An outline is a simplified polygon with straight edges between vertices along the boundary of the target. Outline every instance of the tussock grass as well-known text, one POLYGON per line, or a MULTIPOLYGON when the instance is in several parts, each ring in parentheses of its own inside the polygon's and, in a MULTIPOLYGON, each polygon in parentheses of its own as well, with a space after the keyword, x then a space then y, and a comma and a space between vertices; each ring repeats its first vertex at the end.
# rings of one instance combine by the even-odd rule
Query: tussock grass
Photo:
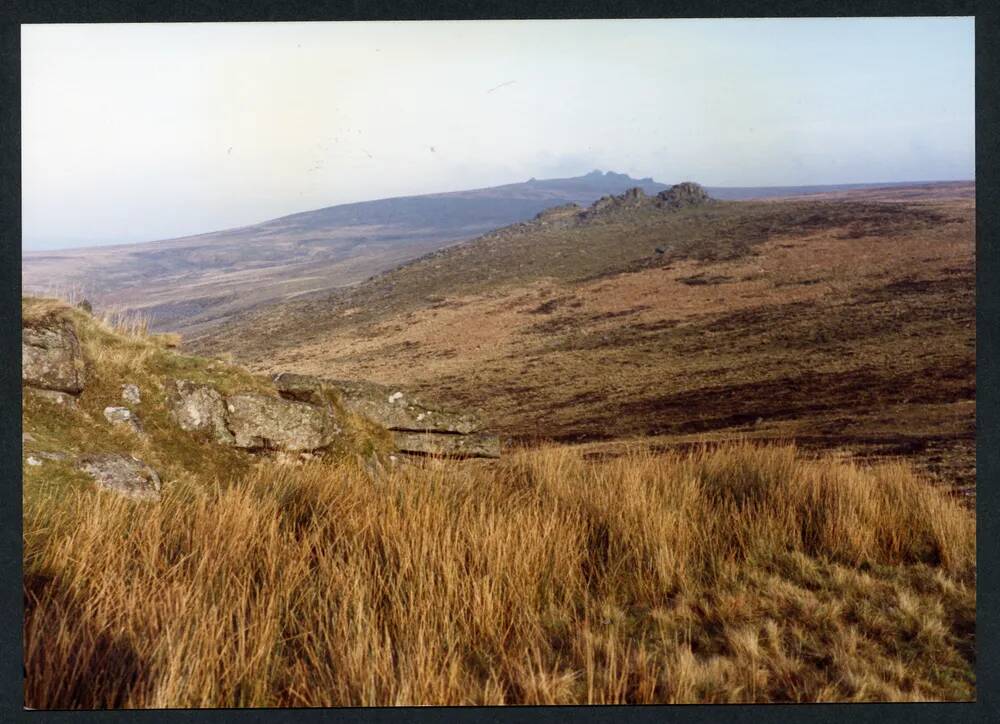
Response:
POLYGON ((83 487, 47 505, 26 505, 24 523, 26 704, 34 708, 272 706, 969 699, 974 697, 975 527, 974 515, 900 465, 864 468, 831 459, 807 459, 791 447, 759 447, 743 444, 684 454, 637 454, 598 463, 584 461, 577 450, 557 447, 517 452, 494 466, 440 462, 404 467, 373 479, 355 464, 260 465, 238 478, 175 482, 159 504, 138 504, 83 487))
POLYGON ((53 297, 22 297, 22 325, 27 326, 37 326, 51 321, 70 320, 78 317, 84 313, 76 308, 64 299, 53 297))

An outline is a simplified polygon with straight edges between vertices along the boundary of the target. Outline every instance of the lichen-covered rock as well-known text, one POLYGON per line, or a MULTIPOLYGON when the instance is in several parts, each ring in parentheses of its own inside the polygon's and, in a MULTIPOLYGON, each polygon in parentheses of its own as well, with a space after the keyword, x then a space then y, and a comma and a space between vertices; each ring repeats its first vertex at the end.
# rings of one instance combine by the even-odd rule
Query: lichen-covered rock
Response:
POLYGON ((129 383, 122 386, 121 393, 122 400, 129 404, 136 405, 140 404, 141 400, 141 393, 139 388, 137 385, 129 383))
POLYGON ((288 451, 309 451, 321 449, 330 445, 341 431, 327 411, 322 407, 256 393, 235 394, 226 398, 226 418, 229 429, 234 436, 236 447, 252 449, 274 449, 288 451))
POLYGON ((346 408, 391 430, 442 432, 467 434, 481 430, 481 424, 476 415, 432 409, 402 390, 367 382, 334 380, 329 382, 339 391, 341 400, 346 408))
POLYGON ((393 431, 392 435, 397 449, 403 452, 454 457, 477 457, 500 458, 500 442, 498 436, 490 434, 445 434, 393 431))
POLYGON ((215 389, 186 380, 168 380, 165 385, 166 396, 172 417, 183 430, 191 432, 209 432, 217 443, 235 444, 235 438, 226 426, 226 408, 222 395, 215 389))
POLYGON ((110 406, 104 409, 103 413, 105 418, 112 424, 118 426, 125 426, 138 433, 142 432, 142 427, 140 422, 138 416, 126 407, 110 406))
POLYGON ((154 470, 137 458, 115 454, 85 455, 77 462, 78 468, 94 479, 98 486, 136 500, 159 500, 161 485, 159 476, 154 470))
POLYGON ((44 326, 22 328, 22 382, 27 385, 39 388, 77 394, 84 389, 84 365, 79 341, 75 332, 67 321, 44 326))

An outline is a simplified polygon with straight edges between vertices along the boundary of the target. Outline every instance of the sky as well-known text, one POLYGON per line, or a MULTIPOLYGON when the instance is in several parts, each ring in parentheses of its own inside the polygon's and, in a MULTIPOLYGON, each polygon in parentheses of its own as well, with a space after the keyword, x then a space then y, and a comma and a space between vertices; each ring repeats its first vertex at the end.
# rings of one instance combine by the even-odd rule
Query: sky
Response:
POLYGON ((965 179, 974 178, 974 22, 972 18, 895 18, 887 19, 493 21, 22 25, 22 248, 41 249, 155 240, 246 225, 282 215, 352 201, 473 188, 608 169, 669 183, 690 179, 708 186, 752 186, 965 179))

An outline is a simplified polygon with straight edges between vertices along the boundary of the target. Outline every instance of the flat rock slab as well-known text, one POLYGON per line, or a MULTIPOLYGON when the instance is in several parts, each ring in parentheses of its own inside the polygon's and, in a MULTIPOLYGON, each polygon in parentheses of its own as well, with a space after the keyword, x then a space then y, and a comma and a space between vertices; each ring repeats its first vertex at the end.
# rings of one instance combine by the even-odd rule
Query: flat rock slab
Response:
POLYGON ((99 487, 136 500, 151 501, 160 500, 160 478, 154 470, 137 458, 114 454, 85 455, 77 463, 78 468, 92 477, 99 487))
POLYGON ((22 382, 33 387, 75 394, 80 393, 84 387, 84 365, 79 340, 70 323, 64 322, 46 326, 22 328, 22 382))
POLYGON ((325 409, 313 405, 255 393, 233 395, 226 398, 226 417, 229 429, 234 434, 236 447, 252 449, 278 449, 288 451, 311 451, 327 447, 340 431, 325 409))
POLYGON ((350 410, 391 430, 458 433, 468 434, 481 430, 481 423, 475 415, 434 409, 425 405, 406 392, 392 387, 357 381, 332 380, 327 383, 337 389, 345 406, 350 410))
POLYGON ((447 434, 398 431, 392 432, 395 445, 401 452, 452 457, 477 457, 500 458, 500 441, 498 436, 490 434, 447 434))
POLYGON ((103 413, 105 418, 112 424, 116 426, 125 426, 137 433, 142 433, 142 425, 137 415, 126 407, 110 406, 104 409, 103 413))
POLYGON ((226 409, 224 400, 221 394, 209 386, 197 384, 187 380, 168 380, 165 385, 167 401, 170 407, 171 414, 181 429, 189 432, 196 431, 209 432, 217 442, 225 444, 235 444, 235 438, 226 426, 226 409))

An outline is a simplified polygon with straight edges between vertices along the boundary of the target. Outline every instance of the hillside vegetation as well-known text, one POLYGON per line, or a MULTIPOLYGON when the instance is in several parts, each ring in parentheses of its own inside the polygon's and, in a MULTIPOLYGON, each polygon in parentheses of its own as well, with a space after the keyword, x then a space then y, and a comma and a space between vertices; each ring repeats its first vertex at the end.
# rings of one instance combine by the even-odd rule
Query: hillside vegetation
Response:
POLYGON ((580 209, 564 208, 416 260, 350 289, 261 309, 188 341, 191 348, 208 355, 230 354, 253 370, 291 369, 305 373, 364 378, 433 393, 446 404, 480 408, 491 426, 517 441, 587 441, 603 452, 624 440, 640 439, 655 446, 675 446, 709 438, 749 437, 865 456, 904 456, 941 481, 973 493, 975 480, 975 186, 950 184, 759 202, 724 202, 673 209, 626 198, 580 220, 580 209))

